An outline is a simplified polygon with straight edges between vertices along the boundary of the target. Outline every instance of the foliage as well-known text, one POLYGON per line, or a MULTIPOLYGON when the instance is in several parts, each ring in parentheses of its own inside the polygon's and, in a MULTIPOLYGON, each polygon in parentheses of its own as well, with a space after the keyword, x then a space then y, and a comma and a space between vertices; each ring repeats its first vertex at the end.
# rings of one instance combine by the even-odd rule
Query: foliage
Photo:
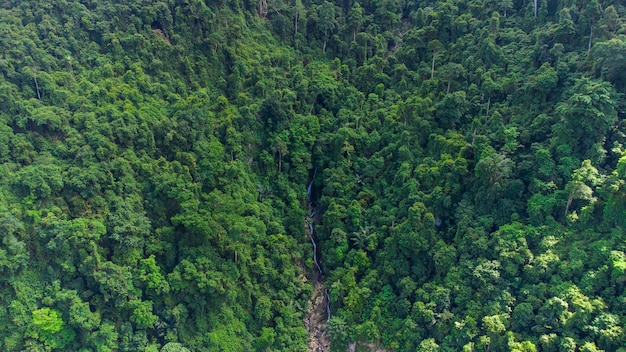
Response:
POLYGON ((624 320, 626 197, 625 104, 626 8, 617 1, 472 1, 468 0, 382 1, 136 1, 4 1, 0 9, 0 140, 0 350, 87 351, 306 350, 307 338, 303 323, 313 285, 302 274, 315 270, 303 222, 309 204, 316 207, 315 237, 333 315, 327 325, 333 350, 378 346, 399 351, 577 351, 618 350, 625 347, 624 320))

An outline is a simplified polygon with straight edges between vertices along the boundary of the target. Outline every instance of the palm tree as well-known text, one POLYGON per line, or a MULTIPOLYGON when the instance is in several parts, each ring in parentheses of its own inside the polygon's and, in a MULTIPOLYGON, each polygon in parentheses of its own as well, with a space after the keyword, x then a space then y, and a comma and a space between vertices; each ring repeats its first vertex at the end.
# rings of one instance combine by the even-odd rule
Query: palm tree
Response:
POLYGON ((353 233, 351 239, 356 247, 360 249, 368 249, 371 247, 372 241, 375 237, 375 234, 370 232, 369 228, 366 225, 365 227, 361 226, 359 231, 353 233))

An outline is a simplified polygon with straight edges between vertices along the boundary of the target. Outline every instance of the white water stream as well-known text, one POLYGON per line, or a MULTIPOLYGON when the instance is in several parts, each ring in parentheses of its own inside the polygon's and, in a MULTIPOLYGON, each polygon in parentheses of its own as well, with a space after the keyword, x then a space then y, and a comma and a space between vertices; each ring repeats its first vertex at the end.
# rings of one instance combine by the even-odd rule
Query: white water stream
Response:
MULTIPOLYGON (((311 242, 313 246, 313 259, 319 273, 318 280, 323 286, 323 271, 319 263, 317 251, 317 245, 315 240, 314 217, 318 210, 314 206, 312 195, 312 188, 316 171, 314 171, 313 178, 310 182, 307 187, 307 202, 311 208, 311 212, 306 220, 308 224, 310 234, 311 242)), ((326 303, 327 321, 329 321, 331 316, 330 305, 330 296, 327 289, 324 287, 324 294, 326 299, 326 303)))

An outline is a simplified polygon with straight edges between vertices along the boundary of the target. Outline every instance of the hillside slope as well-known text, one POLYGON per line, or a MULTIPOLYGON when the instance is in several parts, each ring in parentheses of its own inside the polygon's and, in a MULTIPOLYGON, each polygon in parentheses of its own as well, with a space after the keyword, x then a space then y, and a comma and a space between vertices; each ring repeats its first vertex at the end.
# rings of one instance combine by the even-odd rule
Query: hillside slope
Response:
POLYGON ((58 351, 306 351, 308 338, 304 323, 314 289, 308 276, 317 269, 303 225, 309 201, 316 205, 315 237, 332 313, 327 325, 333 351, 374 346, 396 351, 589 351, 626 349, 624 291, 625 274, 626 182, 625 126, 626 10, 618 1, 359 1, 133 1, 54 1, 6 1, 0 5, 0 210, 0 339, 3 350, 58 351))

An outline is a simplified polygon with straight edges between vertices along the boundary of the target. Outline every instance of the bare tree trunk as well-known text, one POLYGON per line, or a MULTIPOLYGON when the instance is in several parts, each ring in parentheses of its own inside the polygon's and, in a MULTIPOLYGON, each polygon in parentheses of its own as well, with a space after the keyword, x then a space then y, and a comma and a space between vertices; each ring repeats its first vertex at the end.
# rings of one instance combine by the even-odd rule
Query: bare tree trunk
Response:
POLYGON ((538 7, 538 0, 534 0, 534 17, 537 17, 538 7))
POLYGON ((588 56, 591 51, 591 45, 593 41, 593 26, 591 26, 591 29, 589 31, 589 47, 587 49, 587 54, 588 56))
POLYGON ((565 219, 568 213, 569 208, 571 205, 573 201, 573 198, 569 197, 567 202, 564 214, 565 219))
POLYGON ((431 68, 431 81, 434 77, 435 63, 435 61, 436 51, 433 50, 433 56, 431 68))
POLYGON ((35 82, 36 89, 38 100, 41 100, 41 96, 39 87, 36 75, 36 71, 33 70, 34 78, 34 84, 35 82))
POLYGON ((474 130, 472 136, 472 140, 471 144, 472 148, 474 148, 476 133, 477 135, 477 128, 474 128, 474 130))
POLYGON ((267 13, 267 0, 259 0, 258 5, 258 12, 260 17, 266 17, 267 13))

